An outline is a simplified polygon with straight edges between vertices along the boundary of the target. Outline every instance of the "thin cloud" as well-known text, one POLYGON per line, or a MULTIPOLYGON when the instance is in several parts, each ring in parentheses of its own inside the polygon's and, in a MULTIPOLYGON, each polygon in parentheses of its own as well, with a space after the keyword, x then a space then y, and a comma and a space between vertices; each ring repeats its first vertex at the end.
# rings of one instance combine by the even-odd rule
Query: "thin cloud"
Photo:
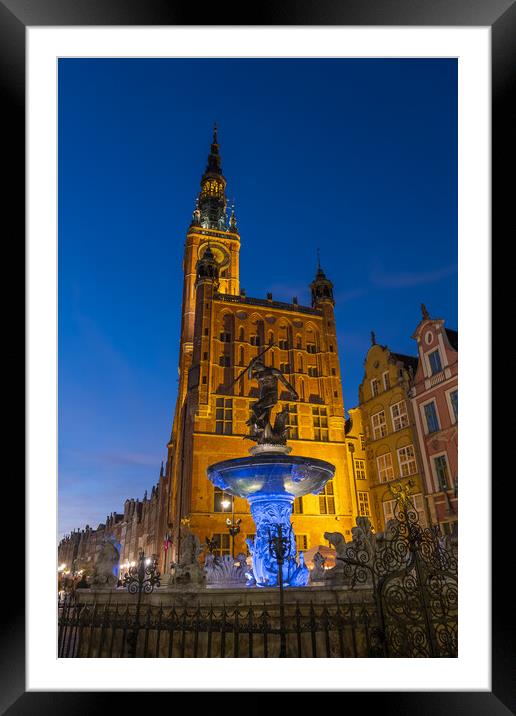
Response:
POLYGON ((420 272, 406 272, 392 273, 386 272, 383 268, 377 267, 371 272, 370 279, 371 284, 381 288, 403 288, 435 283, 457 272, 457 265, 449 265, 432 271, 420 272))

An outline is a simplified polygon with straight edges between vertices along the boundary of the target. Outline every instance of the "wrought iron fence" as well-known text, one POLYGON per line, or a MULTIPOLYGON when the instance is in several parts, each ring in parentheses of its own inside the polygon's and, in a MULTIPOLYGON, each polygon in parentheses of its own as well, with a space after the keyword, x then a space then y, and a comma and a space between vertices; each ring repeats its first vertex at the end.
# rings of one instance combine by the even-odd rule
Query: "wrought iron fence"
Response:
POLYGON ((168 658, 174 657, 211 658, 270 658, 279 657, 283 634, 286 645, 286 656, 295 658, 314 657, 375 657, 384 655, 376 612, 375 605, 332 605, 318 606, 313 604, 292 606, 285 617, 283 631, 277 610, 268 606, 226 607, 191 607, 185 606, 167 607, 151 605, 142 608, 137 620, 135 605, 91 604, 69 604, 62 607, 59 622, 58 657, 63 658, 119 657, 168 658), (133 634, 135 649, 131 648, 133 634))

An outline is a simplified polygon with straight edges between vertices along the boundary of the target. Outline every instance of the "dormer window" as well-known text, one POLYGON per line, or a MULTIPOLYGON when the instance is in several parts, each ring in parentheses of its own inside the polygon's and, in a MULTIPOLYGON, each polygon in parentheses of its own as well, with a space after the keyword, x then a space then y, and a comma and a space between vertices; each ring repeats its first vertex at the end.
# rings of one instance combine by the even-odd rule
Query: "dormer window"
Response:
POLYGON ((431 372, 431 376, 442 371, 442 365, 439 350, 434 350, 428 354, 428 359, 431 372))

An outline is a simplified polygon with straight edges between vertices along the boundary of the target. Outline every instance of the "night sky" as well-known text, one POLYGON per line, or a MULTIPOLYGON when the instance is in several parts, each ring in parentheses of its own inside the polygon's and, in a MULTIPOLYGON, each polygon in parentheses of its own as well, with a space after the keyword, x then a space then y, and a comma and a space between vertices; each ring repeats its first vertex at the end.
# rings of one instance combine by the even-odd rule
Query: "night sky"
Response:
POLYGON ((398 352, 417 354, 411 335, 420 319, 420 303, 425 302, 431 316, 444 318, 448 327, 457 328, 457 67, 454 59, 271 59, 97 59, 67 59, 59 61, 59 272, 59 536, 87 523, 95 527, 112 511, 122 511, 125 498, 138 497, 156 481, 169 437, 176 395, 181 302, 183 244, 209 150, 214 120, 219 124, 219 140, 228 198, 234 199, 241 238, 241 284, 248 296, 288 301, 297 295, 301 304, 310 305, 309 283, 314 278, 319 247, 322 267, 334 283, 336 321, 346 409, 356 405, 371 329, 379 342, 398 352))

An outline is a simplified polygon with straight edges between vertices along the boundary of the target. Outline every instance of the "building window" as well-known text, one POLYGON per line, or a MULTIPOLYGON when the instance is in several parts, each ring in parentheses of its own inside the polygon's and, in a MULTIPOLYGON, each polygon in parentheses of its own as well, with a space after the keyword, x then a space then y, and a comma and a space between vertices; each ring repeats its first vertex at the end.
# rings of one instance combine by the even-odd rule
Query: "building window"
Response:
POLYGON ((397 431, 403 428, 408 426, 409 422, 408 418, 406 402, 403 400, 391 406, 391 413, 394 431, 397 431))
POLYGON ((306 535, 301 534, 296 534, 295 539, 296 539, 296 543, 297 551, 304 551, 308 549, 308 536, 306 535))
POLYGON ((226 493, 220 488, 214 487, 214 512, 231 512, 233 508, 233 496, 226 493))
POLYGON ((293 404, 288 404, 283 407, 288 409, 288 413, 286 426, 288 430, 287 434, 289 439, 298 439, 298 422, 297 405, 293 404))
POLYGON ((242 327, 240 327, 239 332, 239 341, 243 341, 245 340, 244 335, 244 328, 242 327))
POLYGON ((382 455, 377 458, 378 478, 380 483, 386 482, 394 478, 394 471, 392 463, 392 457, 390 452, 382 455))
POLYGON ((360 516, 370 516, 369 496, 367 492, 358 491, 358 507, 360 516))
POLYGON ((226 355, 221 355, 219 358, 219 366, 224 367, 230 367, 231 365, 231 360, 230 356, 226 355))
POLYGON ((333 484, 332 479, 326 483, 326 484, 322 493, 319 494, 319 510, 320 514, 335 514, 335 502, 333 484))
POLYGON ((323 441, 329 441, 328 428, 327 408, 319 407, 312 407, 312 415, 314 431, 314 440, 323 441))
POLYGON ((203 376, 202 379, 202 384, 206 384, 207 382, 207 376, 203 376))
POLYGON ((239 362, 240 366, 244 366, 245 364, 244 353, 244 349, 245 348, 241 347, 239 353, 239 362))
POLYGON ((439 490, 447 490, 450 484, 449 479, 448 466, 447 462, 446 455, 441 455, 434 458, 434 464, 437 480, 439 490))
POLYGON ((268 345, 272 345, 274 341, 273 333, 274 332, 270 331, 268 333, 268 345))
POLYGON ((373 397, 375 397, 379 395, 380 391, 380 382, 379 380, 375 378, 375 379, 371 380, 371 393, 373 397))
POLYGON ((217 533, 212 535, 212 539, 215 543, 215 546, 213 550, 213 553, 219 556, 230 555, 231 553, 230 541, 230 537, 229 533, 217 533))
POLYGON ((389 373, 388 371, 383 373, 383 380, 384 390, 386 391, 390 389, 390 378, 389 373))
POLYGON ((378 439, 387 436, 387 428, 385 416, 385 412, 383 410, 372 415, 371 419, 373 431, 373 439, 378 439))
POLYGON ((258 335, 251 335, 250 338, 250 344, 253 346, 260 346, 260 336, 258 335))
POLYGON ((398 449, 398 458, 401 476, 404 477, 415 474, 417 471, 417 465, 413 445, 408 445, 408 446, 398 449))
POLYGON ((293 513, 296 514, 303 514, 303 504, 302 497, 298 497, 294 499, 293 508, 293 513))
POLYGON ((424 406, 424 409, 428 433, 433 433, 439 431, 439 424, 436 406, 433 401, 424 406))
POLYGON ((332 366, 331 371, 332 376, 336 376, 336 368, 333 367, 332 366))
POLYGON ((334 352, 334 348, 333 345, 330 344, 329 349, 330 352, 334 352))
POLYGON ((314 354, 316 353, 316 344, 314 343, 307 343, 306 347, 306 351, 309 353, 314 354))
POLYGON ((416 493, 418 494, 411 495, 410 498, 414 508, 418 515, 419 523, 421 527, 426 527, 427 523, 426 516, 424 508, 424 499, 422 493, 416 493))
POLYGON ((396 503, 396 500, 389 500, 383 502, 383 509, 385 525, 391 520, 395 519, 395 513, 394 511, 396 503))
POLYGON ((433 351, 428 354, 428 358, 431 371, 431 376, 442 371, 442 367, 440 355, 438 348, 437 350, 433 351))
POLYGON ((366 443, 365 436, 362 434, 359 435, 361 450, 365 450, 366 448, 366 443))
POLYGON ((207 336, 209 335, 209 330, 210 329, 206 328, 204 330, 204 335, 207 336))
POLYGON ((308 366, 307 372, 310 377, 317 377, 318 375, 318 371, 316 366, 308 366))
POLYGON ((282 350, 288 350, 289 348, 288 340, 286 339, 280 339, 278 342, 278 347, 282 350))
POLYGON ((452 407, 454 422, 458 422, 458 390, 454 390, 449 393, 449 397, 450 403, 452 407))
POLYGON ((366 479, 365 460, 355 458, 354 462, 355 464, 355 474, 357 479, 366 479))
POLYGON ((229 435, 232 434, 232 419, 233 421, 232 399, 228 398, 216 398, 216 433, 229 435))
POLYGON ((282 373, 289 374, 290 374, 290 367, 289 363, 280 363, 279 368, 279 369, 282 373))
POLYGON ((221 332, 220 335, 220 341, 223 342, 227 342, 227 343, 231 342, 231 333, 227 332, 221 332))

